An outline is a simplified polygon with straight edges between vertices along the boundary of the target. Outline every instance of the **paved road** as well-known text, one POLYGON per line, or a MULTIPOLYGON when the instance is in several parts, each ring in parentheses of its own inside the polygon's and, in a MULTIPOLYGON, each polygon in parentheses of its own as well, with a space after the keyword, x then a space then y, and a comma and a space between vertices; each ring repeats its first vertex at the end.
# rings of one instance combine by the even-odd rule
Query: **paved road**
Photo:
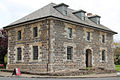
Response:
POLYGON ((61 78, 63 79, 57 78, 20 78, 16 77, 18 78, 14 77, 0 77, 0 80, 120 80, 120 77, 116 77, 106 78, 73 78, 69 79, 71 78, 67 79, 69 78, 63 78, 65 79, 61 78))

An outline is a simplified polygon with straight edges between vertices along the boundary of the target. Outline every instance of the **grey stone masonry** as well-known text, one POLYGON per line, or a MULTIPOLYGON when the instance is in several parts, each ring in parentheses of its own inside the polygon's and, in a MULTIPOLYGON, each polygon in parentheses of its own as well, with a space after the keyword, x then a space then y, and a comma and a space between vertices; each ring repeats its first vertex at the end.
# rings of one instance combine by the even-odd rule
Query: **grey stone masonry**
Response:
POLYGON ((92 28, 78 24, 74 24, 60 20, 52 18, 50 19, 48 19, 32 23, 26 24, 22 26, 10 28, 8 31, 8 63, 7 68, 9 69, 13 69, 17 67, 23 70, 30 70, 42 72, 53 72, 69 70, 84 69, 86 69, 86 56, 87 52, 85 51, 90 50, 91 58, 87 61, 91 63, 91 67, 94 68, 103 68, 109 70, 114 70, 114 63, 113 54, 114 56, 113 49, 113 33, 106 32, 93 28, 92 28), (72 46, 73 47, 72 54, 72 59, 70 60, 67 59, 67 48, 68 46, 72 46), (38 46, 38 60, 33 60, 33 46, 38 46), (17 59, 17 48, 18 48, 21 47, 22 49, 22 58, 19 62, 17 59), (37 37, 33 37, 33 28, 36 27, 38 28, 38 35, 37 37), (22 37, 21 40, 17 40, 17 31, 18 31, 21 30, 22 37), (68 28, 72 28, 72 38, 69 38, 68 35, 68 28), (105 50, 105 59, 103 62, 102 57, 102 50, 105 50), (89 42, 86 38, 87 36, 87 32, 90 32, 90 38, 89 42), (102 35, 105 35, 105 43, 102 43, 102 35))

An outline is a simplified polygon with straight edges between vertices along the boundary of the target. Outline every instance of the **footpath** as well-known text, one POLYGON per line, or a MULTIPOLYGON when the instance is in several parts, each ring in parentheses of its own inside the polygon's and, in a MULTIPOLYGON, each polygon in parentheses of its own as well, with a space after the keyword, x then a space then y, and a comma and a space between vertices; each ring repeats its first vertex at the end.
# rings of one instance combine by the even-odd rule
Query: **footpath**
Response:
MULTIPOLYGON (((120 77, 120 76, 117 76, 117 73, 107 73, 103 74, 90 74, 78 76, 51 76, 43 75, 39 75, 25 74, 20 74, 22 75, 18 77, 31 78, 98 78, 103 77, 101 78, 110 77, 120 77)), ((12 72, 4 72, 0 71, 0 77, 15 77, 17 76, 12 76, 12 72)))

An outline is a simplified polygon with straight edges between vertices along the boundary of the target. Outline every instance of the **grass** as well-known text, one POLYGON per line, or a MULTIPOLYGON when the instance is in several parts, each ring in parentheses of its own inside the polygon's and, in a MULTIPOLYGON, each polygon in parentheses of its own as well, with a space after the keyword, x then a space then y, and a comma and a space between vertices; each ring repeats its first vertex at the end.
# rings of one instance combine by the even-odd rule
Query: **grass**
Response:
POLYGON ((120 65, 115 65, 115 69, 116 71, 120 71, 120 65))

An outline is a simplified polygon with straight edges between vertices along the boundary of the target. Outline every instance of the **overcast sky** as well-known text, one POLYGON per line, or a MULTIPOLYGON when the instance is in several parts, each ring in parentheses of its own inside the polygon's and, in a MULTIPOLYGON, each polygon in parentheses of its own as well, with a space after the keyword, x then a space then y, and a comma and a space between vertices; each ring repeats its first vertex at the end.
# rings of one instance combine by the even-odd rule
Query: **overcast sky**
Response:
POLYGON ((52 2, 57 4, 62 3, 68 4, 69 6, 69 8, 71 8, 75 10, 83 9, 84 10, 89 13, 91 13, 96 14, 101 16, 101 24, 102 24, 111 29, 117 32, 118 32, 118 34, 114 36, 115 41, 116 41, 120 40, 120 0, 0 0, 0 28, 1 28, 21 18, 28 14, 29 14, 34 11, 52 2))

